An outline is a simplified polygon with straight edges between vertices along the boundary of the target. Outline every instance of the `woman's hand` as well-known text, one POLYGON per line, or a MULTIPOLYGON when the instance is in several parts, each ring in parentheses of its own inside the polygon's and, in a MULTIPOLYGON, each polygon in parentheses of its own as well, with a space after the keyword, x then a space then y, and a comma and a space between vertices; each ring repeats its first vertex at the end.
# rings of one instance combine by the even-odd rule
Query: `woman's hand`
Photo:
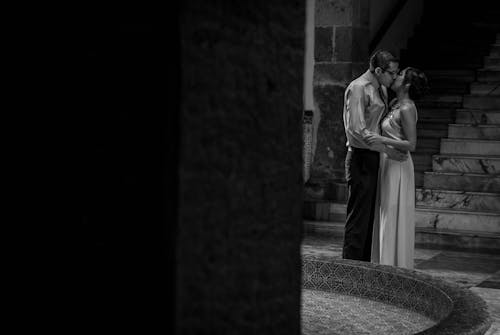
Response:
POLYGON ((378 144, 384 144, 384 137, 374 133, 372 133, 365 135, 364 139, 369 145, 378 144))

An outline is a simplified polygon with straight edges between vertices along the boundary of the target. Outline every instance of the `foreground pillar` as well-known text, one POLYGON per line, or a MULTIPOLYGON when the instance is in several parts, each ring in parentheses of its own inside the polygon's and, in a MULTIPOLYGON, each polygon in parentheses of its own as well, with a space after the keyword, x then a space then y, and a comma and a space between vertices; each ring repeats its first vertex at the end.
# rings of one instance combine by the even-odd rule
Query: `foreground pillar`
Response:
POLYGON ((177 325, 179 334, 299 334, 301 276, 300 247, 302 224, 302 95, 303 87, 305 3, 300 1, 215 2, 194 0, 184 3, 181 21, 182 86, 179 231, 177 241, 177 325))

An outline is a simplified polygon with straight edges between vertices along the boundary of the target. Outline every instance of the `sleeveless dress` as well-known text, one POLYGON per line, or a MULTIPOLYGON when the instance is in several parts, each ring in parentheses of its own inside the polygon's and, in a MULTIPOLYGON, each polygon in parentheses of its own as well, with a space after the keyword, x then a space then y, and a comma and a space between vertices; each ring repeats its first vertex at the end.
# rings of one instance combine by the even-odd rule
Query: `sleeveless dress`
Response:
MULTIPOLYGON (((372 243, 372 262, 413 269, 414 265, 415 219, 415 190, 414 167, 412 159, 409 153, 407 159, 402 162, 389 159, 385 153, 381 153, 380 158, 379 178, 377 196, 377 204, 379 209, 376 213, 374 223, 372 243)), ((381 135, 397 140, 406 140, 401 122, 400 105, 397 100, 381 123, 381 135)))

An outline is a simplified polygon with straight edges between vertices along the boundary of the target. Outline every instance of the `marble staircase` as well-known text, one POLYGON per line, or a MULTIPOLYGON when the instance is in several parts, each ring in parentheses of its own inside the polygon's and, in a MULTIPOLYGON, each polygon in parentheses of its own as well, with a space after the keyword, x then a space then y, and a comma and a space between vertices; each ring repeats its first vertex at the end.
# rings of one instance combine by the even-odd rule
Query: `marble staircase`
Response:
MULTIPOLYGON (((500 25, 494 22, 465 22, 461 25, 475 34, 464 34, 462 44, 453 38, 444 38, 437 33, 437 38, 431 38, 427 33, 416 34, 409 43, 408 51, 402 55, 402 62, 423 69, 430 81, 431 94, 417 102, 419 117, 417 150, 413 155, 416 179, 416 243, 422 246, 479 250, 500 251, 500 41, 500 25), (441 43, 453 52, 459 44, 468 46, 460 56, 460 61, 445 62, 442 53, 431 61, 420 57, 416 51, 425 40, 441 43)), ((449 56, 445 51, 444 58, 449 56)))
MULTIPOLYGON (((417 207, 416 222, 417 231, 416 243, 424 246, 437 244, 447 247, 455 247, 457 242, 472 249, 488 249, 500 251, 500 73, 499 63, 485 62, 484 67, 476 70, 475 80, 470 83, 470 89, 462 95, 462 105, 455 110, 454 122, 448 124, 447 135, 440 139, 439 153, 432 155, 431 169, 423 171, 422 186, 416 190, 416 203, 417 207)), ((500 41, 500 33, 498 33, 494 43, 490 45, 490 53, 484 58, 489 60, 496 59, 500 41)))
MULTIPOLYGON (((417 149, 412 155, 415 168, 416 200, 416 244, 421 247, 500 253, 500 24, 489 22, 461 22, 460 28, 444 27, 442 31, 426 27, 432 19, 424 19, 413 38, 408 42, 409 48, 401 53, 401 67, 410 65, 423 69, 429 79, 431 90, 429 95, 417 102, 419 117, 417 125, 417 149), (419 47, 428 52, 418 52, 419 47), (473 46, 464 49, 464 45, 473 46), (460 30, 462 35, 456 36, 460 30)), ((311 234, 343 235, 345 219, 347 191, 345 185, 339 184, 336 201, 305 202, 306 233, 311 234)))

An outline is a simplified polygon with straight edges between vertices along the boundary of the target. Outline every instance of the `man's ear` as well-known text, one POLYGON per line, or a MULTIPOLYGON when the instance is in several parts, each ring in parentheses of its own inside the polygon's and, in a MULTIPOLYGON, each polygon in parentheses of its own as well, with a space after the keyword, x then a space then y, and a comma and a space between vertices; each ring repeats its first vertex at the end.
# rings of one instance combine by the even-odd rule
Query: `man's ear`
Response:
POLYGON ((380 76, 382 72, 382 69, 380 67, 376 67, 374 71, 376 74, 380 76))

